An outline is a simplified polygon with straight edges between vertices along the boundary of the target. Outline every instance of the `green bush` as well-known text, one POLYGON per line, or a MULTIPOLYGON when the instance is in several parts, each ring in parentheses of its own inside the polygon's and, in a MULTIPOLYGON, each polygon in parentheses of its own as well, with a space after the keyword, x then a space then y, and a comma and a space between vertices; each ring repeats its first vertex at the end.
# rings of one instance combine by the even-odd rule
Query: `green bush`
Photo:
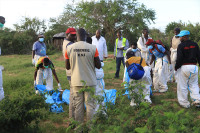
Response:
POLYGON ((45 117, 45 113, 44 115, 46 105, 43 98, 40 96, 33 94, 35 92, 29 91, 20 91, 18 92, 13 92, 16 94, 12 94, 12 97, 8 97, 8 96, 1 101, 0 104, 0 127, 4 127, 2 128, 0 128, 0 132, 4 133, 5 132, 18 132, 23 131, 23 129, 27 127, 32 121, 35 121, 35 124, 37 124, 39 119, 43 118, 45 117))

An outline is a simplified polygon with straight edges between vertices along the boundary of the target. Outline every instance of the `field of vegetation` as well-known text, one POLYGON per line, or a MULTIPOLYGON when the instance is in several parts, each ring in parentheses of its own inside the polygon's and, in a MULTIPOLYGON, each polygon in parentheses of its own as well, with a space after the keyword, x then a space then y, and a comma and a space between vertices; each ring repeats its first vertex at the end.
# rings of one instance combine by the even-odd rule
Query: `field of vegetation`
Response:
MULTIPOLYGON (((107 103, 107 117, 100 113, 96 116, 94 120, 86 123, 83 125, 77 125, 78 128, 83 128, 85 132, 105 132, 109 133, 114 132, 120 133, 135 132, 144 133, 148 132, 153 133, 157 132, 162 133, 167 132, 171 133, 184 132, 186 133, 191 132, 200 132, 200 113, 198 108, 194 107, 187 109, 181 108, 177 102, 176 93, 176 83, 168 83, 169 91, 165 93, 153 93, 151 105, 141 102, 139 106, 132 107, 129 105, 130 101, 126 95, 122 95, 125 91, 122 84, 123 68, 121 68, 119 79, 114 79, 115 70, 115 61, 112 57, 112 53, 110 53, 108 58, 105 63, 104 71, 105 75, 104 79, 106 84, 105 89, 117 89, 117 97, 115 105, 107 103)), ((64 112, 59 114, 51 113, 49 110, 49 106, 44 101, 44 97, 34 94, 33 79, 34 68, 31 62, 31 55, 9 55, 5 56, 0 56, 0 64, 4 66, 3 77, 3 84, 6 97, 0 103, 0 132, 3 133, 12 132, 27 133, 56 133, 75 132, 71 125, 69 126, 70 121, 68 118, 68 105, 63 104, 64 112)), ((63 89, 69 89, 69 85, 65 73, 64 61, 61 52, 58 52, 52 55, 49 55, 55 66, 57 74, 63 89)), ((56 89, 57 85, 54 79, 54 86, 56 89)), ((74 122, 75 126, 76 122, 74 122)))

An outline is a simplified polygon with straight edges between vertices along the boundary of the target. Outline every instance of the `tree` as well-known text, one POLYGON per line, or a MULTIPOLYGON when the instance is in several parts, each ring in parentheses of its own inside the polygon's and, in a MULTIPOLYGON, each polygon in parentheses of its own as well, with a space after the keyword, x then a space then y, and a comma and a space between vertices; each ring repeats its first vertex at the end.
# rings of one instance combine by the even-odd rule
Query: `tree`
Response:
POLYGON ((43 19, 42 21, 35 17, 36 18, 33 18, 23 17, 20 24, 14 24, 14 28, 15 26, 16 31, 32 31, 36 33, 34 34, 44 33, 47 28, 45 24, 45 22, 43 19))
POLYGON ((134 41, 138 40, 137 39, 137 37, 141 32, 141 30, 145 27, 147 27, 147 23, 152 23, 155 19, 155 11, 151 9, 146 9, 145 5, 141 4, 142 5, 138 4, 136 0, 120 0, 116 1, 108 0, 102 0, 97 2, 93 1, 87 2, 80 2, 76 5, 68 4, 65 9, 63 13, 58 19, 58 23, 62 25, 62 24, 67 26, 70 27, 74 27, 76 28, 81 27, 86 29, 89 33, 93 33, 94 34, 97 29, 102 29, 102 30, 107 41, 108 47, 113 50, 114 43, 116 36, 116 31, 121 30, 123 31, 125 37, 130 36, 127 34, 131 33, 131 37, 127 39, 134 41))

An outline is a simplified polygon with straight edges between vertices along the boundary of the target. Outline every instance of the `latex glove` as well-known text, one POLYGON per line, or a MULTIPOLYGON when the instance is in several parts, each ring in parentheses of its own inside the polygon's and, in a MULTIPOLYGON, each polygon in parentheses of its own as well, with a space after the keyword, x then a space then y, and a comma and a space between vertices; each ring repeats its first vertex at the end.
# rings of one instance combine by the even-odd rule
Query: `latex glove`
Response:
POLYGON ((4 68, 1 64, 0 66, 0 69, 3 70, 4 70, 4 68))
POLYGON ((172 71, 173 69, 172 64, 169 65, 169 70, 172 71))
POLYGON ((35 65, 35 59, 32 59, 32 64, 35 65))
POLYGON ((36 80, 34 80, 34 88, 36 85, 36 80))
POLYGON ((61 85, 62 84, 58 83, 58 89, 59 91, 63 91, 61 87, 61 85))

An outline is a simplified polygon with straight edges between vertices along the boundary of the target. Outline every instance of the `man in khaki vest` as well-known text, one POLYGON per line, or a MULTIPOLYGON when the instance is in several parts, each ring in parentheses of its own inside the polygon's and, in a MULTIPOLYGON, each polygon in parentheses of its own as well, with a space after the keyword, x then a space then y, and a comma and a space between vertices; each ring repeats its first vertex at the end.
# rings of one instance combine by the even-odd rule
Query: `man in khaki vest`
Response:
POLYGON ((86 106, 86 110, 87 120, 91 120, 94 114, 95 108, 95 103, 91 96, 91 93, 87 91, 81 91, 81 89, 85 88, 85 87, 89 89, 94 88, 95 90, 96 86, 97 82, 96 83, 95 67, 99 69, 101 68, 101 64, 98 51, 95 45, 92 45, 86 42, 86 32, 84 29, 80 28, 76 33, 77 37, 77 42, 72 45, 68 46, 67 50, 65 54, 66 64, 66 68, 67 70, 71 69, 71 86, 73 90, 73 94, 75 111, 75 120, 81 123, 85 122, 84 121, 84 101, 86 106))
POLYGON ((177 79, 176 78, 176 74, 174 77, 175 70, 174 72, 177 56, 177 50, 178 46, 181 42, 179 37, 175 36, 178 35, 180 32, 180 28, 175 28, 174 30, 174 34, 175 34, 171 41, 171 49, 170 47, 171 55, 171 61, 173 68, 173 69, 174 70, 170 71, 168 80, 169 82, 173 82, 173 78, 177 79))
MULTIPOLYGON (((63 48, 62 50, 63 54, 64 59, 65 57, 65 53, 67 49, 68 46, 73 44, 75 42, 76 38, 76 30, 73 28, 68 28, 66 31, 66 38, 63 42, 63 48)), ((69 111, 69 117, 70 119, 74 119, 74 113, 73 98, 73 90, 71 88, 71 70, 66 70, 67 79, 68 79, 70 87, 70 96, 69 111)))

